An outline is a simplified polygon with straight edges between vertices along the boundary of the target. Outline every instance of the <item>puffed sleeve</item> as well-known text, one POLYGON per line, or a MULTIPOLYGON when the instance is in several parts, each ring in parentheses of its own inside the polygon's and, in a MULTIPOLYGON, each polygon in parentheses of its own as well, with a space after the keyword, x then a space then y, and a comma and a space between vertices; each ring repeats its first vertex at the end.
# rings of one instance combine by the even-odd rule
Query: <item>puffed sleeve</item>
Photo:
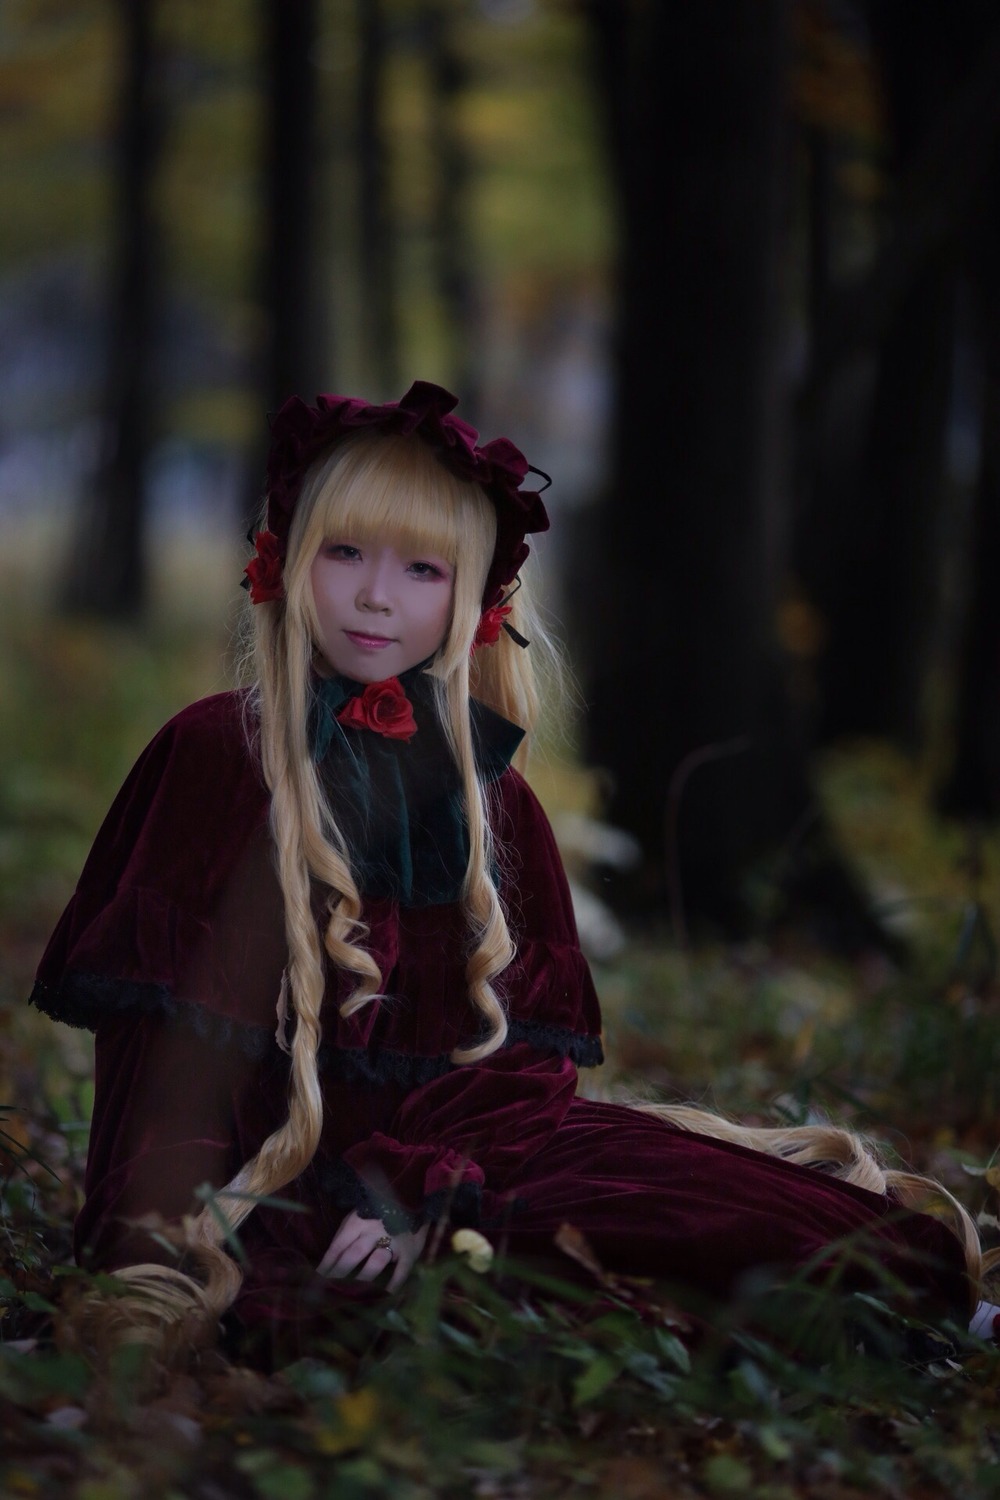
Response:
POLYGON ((155 1014, 110 1016, 97 1025, 95 1052, 95 1101, 85 1183, 85 1201, 75 1223, 74 1244, 78 1263, 109 1270, 147 1260, 170 1264, 175 1260, 167 1246, 155 1238, 155 1227, 198 1210, 196 1190, 203 1183, 220 1188, 236 1171, 233 1100, 250 1065, 237 1048, 215 1048, 186 1026, 155 1014))
POLYGON ((94 1029, 102 1018, 131 1009, 170 1013, 184 990, 191 967, 212 949, 218 960, 200 974, 197 1001, 204 1009, 206 1025, 257 1024, 260 1019, 247 983, 248 966, 232 948, 214 941, 215 913, 249 844, 266 831, 268 795, 246 744, 241 694, 227 693, 197 702, 170 721, 153 739, 126 780, 96 838, 76 890, 43 955, 30 1001, 56 1019, 94 1029))
MULTIPOLYGON (((248 750, 239 695, 227 694, 195 704, 165 726, 141 755, 100 829, 79 883, 41 961, 31 1000, 55 1018, 96 1032, 95 1099, 83 1206, 76 1227, 77 1254, 86 1263, 107 1267, 170 1255, 136 1225, 150 1213, 170 1221, 197 1208, 195 1190, 203 1183, 224 1184, 248 1152, 236 1128, 242 1099, 257 1097, 266 1059, 274 1055, 275 1007, 287 954, 281 901, 267 832, 266 795, 248 750)), ((272 1112, 282 1119, 284 1089, 278 1086, 272 1112)))
POLYGON ((360 1212, 392 1221, 435 1214, 445 1202, 459 1209, 459 1216, 474 1222, 479 1189, 502 1191, 516 1181, 518 1169, 550 1140, 564 1118, 576 1089, 576 1067, 602 1061, 599 1008, 589 969, 580 951, 568 884, 549 823, 530 788, 516 772, 510 770, 499 780, 491 814, 502 873, 501 890, 518 955, 498 984, 508 1009, 510 1032, 507 1045, 478 1063, 453 1067, 405 1096, 389 1129, 348 1150, 344 1159, 368 1190, 360 1212))
POLYGON ((284 1116, 286 1083, 283 1068, 274 1066, 274 1013, 286 952, 280 893, 263 830, 249 840, 206 921, 204 936, 186 953, 169 1007, 135 1004, 103 1011, 96 1023, 95 1094, 83 1207, 76 1223, 76 1253, 81 1261, 108 1268, 137 1261, 170 1258, 136 1223, 151 1213, 168 1222, 198 1209, 194 1191, 203 1184, 221 1187, 284 1116), (219 971, 225 971, 246 1012, 259 1016, 260 1025, 232 1021, 203 1002, 214 997, 219 971))

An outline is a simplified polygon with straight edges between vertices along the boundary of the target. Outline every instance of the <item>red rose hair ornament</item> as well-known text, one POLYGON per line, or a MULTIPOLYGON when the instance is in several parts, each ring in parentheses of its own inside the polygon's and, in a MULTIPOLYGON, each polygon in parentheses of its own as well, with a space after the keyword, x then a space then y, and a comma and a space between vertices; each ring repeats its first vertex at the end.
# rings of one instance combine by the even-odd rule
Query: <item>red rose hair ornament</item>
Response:
POLYGON ((380 682, 369 683, 361 694, 350 699, 336 716, 338 723, 347 728, 365 728, 390 739, 409 741, 418 730, 411 704, 398 678, 392 677, 380 682))
POLYGON ((369 430, 406 435, 415 433, 431 447, 441 462, 459 478, 480 484, 493 503, 497 517, 497 539, 482 599, 485 610, 500 602, 504 586, 513 580, 529 552, 524 536, 546 530, 550 524, 539 491, 521 488, 529 472, 538 475, 549 485, 549 477, 531 466, 517 447, 504 437, 479 445, 477 430, 453 414, 458 399, 436 384, 417 381, 399 401, 374 406, 360 399, 333 394, 319 394, 313 407, 297 396, 290 397, 271 420, 271 440, 266 472, 267 536, 275 537, 278 562, 283 564, 291 518, 306 474, 313 462, 354 432, 369 430))
POLYGON ((473 643, 474 650, 480 647, 494 645, 499 639, 505 625, 506 618, 511 612, 511 607, 507 605, 495 605, 483 612, 477 628, 473 643))
POLYGON ((256 604, 283 597, 282 560, 280 555, 278 538, 269 531, 256 533, 255 541, 256 553, 245 569, 245 580, 243 586, 249 589, 251 601, 256 604))
POLYGON ((516 644, 525 649, 530 643, 509 622, 507 618, 511 612, 509 601, 521 586, 521 581, 518 577, 514 586, 498 603, 483 611, 474 638, 472 648, 473 653, 481 647, 497 644, 502 632, 506 632, 516 644))

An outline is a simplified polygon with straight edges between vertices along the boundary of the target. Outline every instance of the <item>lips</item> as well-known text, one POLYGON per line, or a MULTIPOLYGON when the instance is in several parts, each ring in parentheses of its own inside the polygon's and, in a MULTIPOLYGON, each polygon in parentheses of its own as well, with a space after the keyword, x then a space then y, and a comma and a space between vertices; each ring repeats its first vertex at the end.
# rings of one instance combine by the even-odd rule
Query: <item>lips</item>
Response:
POLYGON ((361 649, 380 650, 394 643, 394 638, 363 634, 351 631, 345 631, 346 635, 353 645, 361 649))

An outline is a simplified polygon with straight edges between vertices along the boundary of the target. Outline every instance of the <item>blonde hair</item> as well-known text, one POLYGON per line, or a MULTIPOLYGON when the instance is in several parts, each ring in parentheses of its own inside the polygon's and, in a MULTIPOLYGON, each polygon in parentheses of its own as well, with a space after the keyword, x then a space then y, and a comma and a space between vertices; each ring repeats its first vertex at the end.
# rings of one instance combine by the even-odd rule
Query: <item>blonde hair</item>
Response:
MULTIPOLYGON (((315 1040, 325 984, 320 940, 309 899, 310 878, 327 890, 327 921, 321 944, 333 964, 355 976, 356 987, 340 1009, 349 1016, 378 995, 383 977, 363 944, 367 934, 348 850, 313 763, 307 736, 309 692, 318 635, 310 578, 311 563, 323 542, 336 535, 363 542, 372 535, 388 539, 402 550, 427 550, 444 556, 454 567, 454 595, 448 631, 430 670, 437 713, 459 771, 470 849, 461 898, 472 941, 466 972, 470 1001, 491 1030, 483 1042, 454 1052, 454 1063, 475 1062, 503 1045, 507 1020, 491 983, 513 958, 513 947, 490 870, 491 853, 483 790, 476 769, 469 712, 471 650, 497 530, 494 508, 481 489, 452 475, 419 437, 356 435, 310 471, 298 502, 289 537, 284 600, 257 609, 257 670, 261 760, 272 798, 271 822, 286 913, 290 997, 298 1019, 292 1057, 301 1063, 292 1085, 313 1097, 315 1040)), ((530 660, 507 677, 527 684, 516 693, 519 708, 532 703, 530 660)), ((319 1134, 318 1084, 314 1085, 318 1119, 308 1135, 319 1134)))

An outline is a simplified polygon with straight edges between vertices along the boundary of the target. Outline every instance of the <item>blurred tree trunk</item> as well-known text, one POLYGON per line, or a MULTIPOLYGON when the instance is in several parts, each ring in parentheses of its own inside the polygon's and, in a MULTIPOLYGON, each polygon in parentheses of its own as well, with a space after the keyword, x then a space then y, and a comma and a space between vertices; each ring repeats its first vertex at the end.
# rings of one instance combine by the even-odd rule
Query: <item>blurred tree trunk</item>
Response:
POLYGON ((63 589, 63 606, 70 611, 123 620, 138 618, 147 598, 146 520, 149 452, 154 438, 153 393, 154 330, 160 271, 153 212, 153 186, 164 137, 164 112, 157 74, 153 0, 116 0, 119 66, 117 120, 112 153, 113 206, 108 306, 109 336, 100 451, 97 466, 83 501, 63 589))
POLYGON ((385 75, 387 56, 385 17, 382 0, 357 0, 359 48, 357 124, 360 223, 361 319, 364 364, 377 390, 372 394, 384 400, 399 396, 398 343, 395 264, 385 136, 385 75))
POLYGON ((973 233, 970 261, 974 323, 979 335, 983 387, 980 420, 981 446, 979 475, 975 495, 967 581, 968 609, 960 644, 957 672, 954 755, 950 773, 939 791, 938 804, 945 813, 978 819, 996 819, 1000 814, 1000 588, 997 584, 997 561, 1000 557, 1000 282, 1000 191, 997 186, 998 159, 988 178, 973 233))
POLYGON ((785 566, 785 491, 781 369, 787 221, 789 8, 785 0, 716 0, 695 6, 633 5, 623 40, 621 5, 595 0, 588 7, 600 57, 622 221, 613 486, 599 520, 598 571, 585 594, 589 619, 589 755, 614 777, 607 816, 639 837, 646 857, 645 890, 630 889, 631 906, 662 907, 668 891, 694 912, 738 924, 744 913, 743 883, 753 862, 791 836, 810 804, 802 747, 791 726, 775 632, 778 592, 785 566))
POLYGON ((978 183, 988 174, 1000 125, 1000 40, 994 8, 985 0, 971 0, 959 11, 942 0, 912 8, 902 0, 873 0, 868 8, 883 78, 893 150, 890 210, 882 247, 866 276, 831 290, 813 311, 813 360, 800 409, 800 508, 795 551, 798 576, 827 636, 818 668, 819 734, 828 739, 851 733, 883 734, 912 749, 922 739, 922 701, 941 588, 940 544, 960 253, 978 183))
POLYGON ((813 125, 803 130, 803 141, 807 162, 806 205, 807 285, 806 291, 810 326, 816 326, 820 313, 828 298, 831 280, 831 261, 833 237, 831 207, 833 188, 833 166, 829 137, 825 131, 813 125))
MULTIPOLYGON (((922 695, 940 602, 939 531, 952 377, 956 280, 954 252, 936 254, 900 305, 879 349, 871 405, 854 413, 864 437, 852 455, 850 441, 814 474, 810 521, 800 531, 799 570, 811 603, 818 609, 829 644, 821 657, 819 734, 828 741, 849 734, 880 734, 914 750, 922 738, 922 695)), ((829 435, 836 442, 841 436, 835 427, 829 435)))
POLYGON ((315 186, 319 156, 316 126, 316 77, 314 55, 317 39, 317 0, 264 0, 263 19, 264 58, 267 96, 265 139, 265 217, 263 229, 263 300, 266 320, 264 381, 268 407, 271 411, 294 392, 310 400, 324 385, 323 324, 315 260, 316 227, 315 186))
MULTIPOLYGON (((316 393, 329 388, 323 308, 316 267, 315 181, 321 160, 316 125, 317 94, 314 55, 317 39, 317 0, 263 0, 258 10, 264 99, 260 188, 262 201, 258 295, 262 314, 263 333, 257 361, 258 402, 262 413, 273 413, 291 393, 311 401, 316 393)), ((248 453, 244 521, 251 530, 259 524, 261 509, 261 486, 268 432, 262 419, 248 453)))
POLYGON ((443 313, 454 386, 462 400, 462 411, 475 425, 479 406, 478 371, 474 368, 470 337, 475 321, 475 297, 471 247, 468 231, 468 197, 470 165, 458 118, 461 96, 466 83, 465 66, 454 42, 454 10, 447 0, 427 0, 423 8, 423 27, 430 85, 430 146, 433 159, 433 227, 434 269, 439 301, 443 313))
MULTIPOLYGON (((864 437, 847 455, 837 429, 827 429, 828 444, 841 450, 819 456, 797 543, 798 569, 811 603, 818 609, 829 641, 819 669, 820 734, 829 740, 851 733, 881 734, 914 749, 921 739, 922 696, 936 616, 940 582, 938 524, 944 484, 945 445, 951 393, 956 283, 954 234, 925 250, 881 331, 868 410, 854 411, 864 437)), ((893 147, 892 180, 903 182, 921 152, 954 82, 940 28, 940 5, 930 5, 915 16, 910 8, 891 3, 871 6, 893 147)), ((815 328, 821 322, 821 307, 814 307, 815 328)))

